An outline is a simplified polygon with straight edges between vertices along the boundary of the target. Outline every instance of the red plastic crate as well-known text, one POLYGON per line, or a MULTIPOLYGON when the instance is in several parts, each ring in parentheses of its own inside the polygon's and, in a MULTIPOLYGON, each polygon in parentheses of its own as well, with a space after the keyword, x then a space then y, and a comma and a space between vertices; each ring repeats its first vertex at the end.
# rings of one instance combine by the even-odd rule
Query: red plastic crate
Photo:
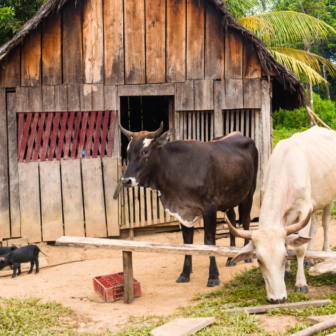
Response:
MULTIPOLYGON (((93 282, 94 290, 107 302, 112 302, 120 299, 124 297, 124 279, 123 272, 108 275, 98 276, 93 278, 93 282)), ((134 297, 138 297, 141 296, 141 289, 140 282, 134 279, 134 297)))

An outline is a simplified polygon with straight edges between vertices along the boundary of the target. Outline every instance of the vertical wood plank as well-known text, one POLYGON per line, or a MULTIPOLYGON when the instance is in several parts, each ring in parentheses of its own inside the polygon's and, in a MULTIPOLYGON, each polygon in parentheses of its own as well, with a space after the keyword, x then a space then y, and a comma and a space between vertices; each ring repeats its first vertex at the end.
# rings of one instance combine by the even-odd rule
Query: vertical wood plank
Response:
POLYGON ((47 86, 43 85, 42 88, 42 110, 39 111, 42 112, 54 112, 56 111, 55 102, 55 86, 47 86))
POLYGON ((41 24, 36 29, 31 32, 23 41, 21 47, 21 86, 37 86, 41 85, 41 24))
POLYGON ((105 80, 105 84, 117 84, 121 85, 124 84, 124 60, 123 17, 123 0, 114 0, 104 1, 104 60, 105 80))
POLYGON ((140 213, 141 219, 140 226, 145 226, 145 214, 146 210, 145 205, 145 189, 144 187, 140 187, 140 213))
POLYGON ((165 222, 165 218, 164 216, 165 212, 162 204, 161 199, 162 198, 158 197, 159 209, 159 217, 160 217, 159 219, 160 223, 164 223, 165 222))
POLYGON ((54 86, 54 91, 55 107, 55 111, 60 112, 64 112, 68 111, 68 94, 67 90, 68 88, 66 84, 64 85, 58 85, 54 86))
POLYGON ((244 95, 244 108, 251 109, 260 109, 261 107, 261 83, 260 79, 245 79, 243 80, 244 84, 244 89, 243 87, 244 95))
POLYGON ((124 0, 124 22, 125 30, 124 28, 125 38, 125 84, 138 84, 145 83, 145 33, 144 10, 144 0, 124 0))
POLYGON ((203 111, 206 110, 213 110, 214 108, 213 101, 214 103, 213 81, 211 80, 195 80, 194 83, 194 92, 195 110, 203 111))
POLYGON ((134 191, 134 225, 135 227, 139 227, 140 220, 139 215, 140 208, 139 197, 139 188, 138 186, 133 189, 134 191))
POLYGON ((68 160, 64 161, 62 158, 61 163, 62 194, 64 221, 64 231, 66 236, 76 236, 83 237, 85 236, 84 227, 83 202, 82 195, 82 186, 81 175, 80 160, 68 160))
POLYGON ((254 128, 255 122, 255 111, 253 110, 251 110, 251 137, 254 141, 255 139, 255 126, 254 128))
POLYGON ((132 252, 127 252, 123 251, 123 266, 124 286, 124 303, 129 304, 134 300, 134 286, 133 273, 132 256, 132 252))
POLYGON ((240 131, 240 124, 239 126, 240 120, 240 111, 238 110, 235 111, 236 123, 236 129, 234 130, 239 131, 240 131))
POLYGON ((81 88, 80 89, 80 110, 83 111, 91 111, 92 109, 92 85, 90 84, 83 84, 81 88))
POLYGON ((31 87, 28 89, 29 103, 29 112, 42 112, 42 88, 40 87, 31 87))
POLYGON ((186 78, 185 77, 186 67, 185 69, 186 47, 186 5, 185 1, 175 0, 167 0, 167 30, 166 57, 167 61, 166 68, 166 78, 167 82, 184 82, 186 78))
POLYGON ((107 152, 107 156, 110 157, 112 156, 113 147, 114 143, 114 137, 116 133, 115 131, 116 117, 116 111, 111 111, 110 126, 109 125, 108 141, 107 152))
POLYGON ((204 28, 205 6, 205 0, 187 0, 187 79, 204 79, 204 46, 205 32, 204 28))
POLYGON ((81 1, 69 1, 62 7, 62 32, 63 54, 63 83, 82 83, 82 45, 82 10, 81 1))
POLYGON ((193 122, 192 131, 192 137, 195 141, 196 139, 196 112, 193 112, 192 115, 192 124, 193 122))
POLYGON ((165 82, 165 57, 166 59, 165 51, 165 31, 166 21, 165 0, 146 0, 146 15, 145 19, 146 25, 146 83, 161 83, 165 82))
POLYGON ((240 32, 232 30, 227 30, 225 37, 225 79, 232 78, 242 78, 243 72, 243 36, 240 32))
MULTIPOLYGON (((10 238, 10 224, 9 191, 9 165, 7 131, 6 91, 3 87, 0 90, 0 163, 1 161, 0 168, 0 241, 4 238, 10 238)), ((17 160, 16 148, 14 148, 14 158, 17 160)), ((15 109, 14 112, 15 115, 15 109)))
POLYGON ((19 177, 19 186, 21 221, 21 236, 28 238, 29 243, 40 242, 42 241, 41 228, 40 206, 39 183, 39 179, 38 162, 32 162, 28 164, 24 163, 18 163, 19 177))
POLYGON ((244 43, 244 78, 261 78, 261 66, 258 55, 257 56, 257 51, 254 45, 249 40, 248 42, 245 38, 244 43))
POLYGON ((83 77, 84 83, 104 83, 103 72, 103 54, 104 50, 103 39, 103 7, 102 0, 83 0, 83 40, 84 78, 83 77))
POLYGON ((175 110, 178 111, 194 111, 194 81, 190 80, 191 81, 187 81, 184 83, 176 83, 175 86, 175 110))
POLYGON ((157 193, 155 191, 151 191, 152 197, 152 201, 153 217, 153 224, 157 224, 158 222, 158 217, 157 200, 157 193))
POLYGON ((188 125, 187 132, 188 132, 187 139, 192 139, 192 135, 191 118, 192 113, 190 111, 188 114, 188 122, 187 127, 188 125))
POLYGON ((125 217, 125 225, 128 229, 130 226, 130 221, 129 204, 129 200, 128 193, 129 189, 127 188, 126 190, 124 187, 123 191, 124 195, 124 199, 125 217))
POLYGON ((224 135, 224 131, 223 126, 224 128, 223 112, 224 90, 224 81, 215 81, 214 84, 214 138, 219 137, 224 135))
POLYGON ((251 137, 250 128, 250 110, 246 110, 246 135, 247 137, 251 137))
POLYGON ((62 73, 61 50, 61 11, 55 11, 54 13, 46 18, 43 24, 42 33, 42 85, 56 85, 62 83, 62 73))
POLYGON ((231 116, 230 125, 230 132, 231 134, 234 130, 234 124, 235 112, 237 111, 230 111, 230 118, 231 116))
POLYGON ((103 184, 101 163, 101 159, 92 159, 90 160, 81 160, 83 181, 84 201, 85 216, 86 232, 86 237, 106 237, 107 235, 104 202, 103 184))
POLYGON ((152 215, 151 198, 151 192, 149 188, 147 188, 145 189, 146 195, 146 205, 147 221, 147 225, 151 225, 152 223, 152 215))
POLYGON ((228 111, 230 110, 226 111, 226 130, 225 135, 228 135, 230 132, 230 111, 228 111))
POLYGON ((20 61, 21 63, 20 54, 21 52, 20 45, 18 45, 1 61, 0 66, 0 86, 9 88, 10 87, 19 87, 21 83, 21 66, 20 61))
POLYGON ((28 112, 29 110, 29 105, 28 88, 22 87, 17 87, 16 90, 16 112, 28 112))
POLYGON ((205 79, 220 79, 224 78, 224 40, 222 18, 217 9, 215 9, 213 5, 206 1, 206 27, 205 50, 205 79))
POLYGON ((60 162, 58 161, 49 161, 39 163, 40 175, 41 201, 42 227, 42 231, 43 241, 54 241, 64 235, 63 230, 62 207, 61 193, 60 162))
POLYGON ((99 110, 103 110, 105 109, 104 98, 104 86, 101 84, 91 85, 92 93, 92 110, 95 111, 99 110))
POLYGON ((187 129, 188 125, 187 121, 188 119, 188 115, 185 111, 183 114, 183 140, 189 139, 188 138, 187 129))
POLYGON ((129 209, 130 227, 131 228, 135 227, 134 226, 135 221, 134 218, 134 211, 133 198, 134 188, 130 188, 128 189, 129 209))
POLYGON ((113 194, 118 184, 118 158, 113 158, 107 157, 102 159, 103 164, 104 180, 104 188, 105 198, 106 212, 107 228, 108 236, 119 236, 120 232, 118 220, 118 200, 113 199, 113 194))
POLYGON ((19 162, 23 162, 26 149, 26 145, 28 141, 29 132, 32 116, 32 115, 30 112, 27 116, 26 122, 24 128, 23 136, 22 140, 21 145, 19 156, 19 162))
POLYGON ((197 140, 200 140, 200 112, 196 112, 197 118, 196 117, 197 136, 197 140))
POLYGON ((67 98, 68 103, 67 110, 70 111, 81 111, 81 95, 82 85, 76 84, 68 84, 67 92, 68 100, 67 98))
POLYGON ((240 112, 240 130, 243 135, 245 135, 245 121, 244 123, 245 111, 243 110, 241 111, 240 112))
POLYGON ((103 124, 103 129, 101 145, 100 156, 101 158, 105 156, 105 154, 106 140, 108 127, 109 111, 105 111, 104 119, 103 124))
POLYGON ((241 79, 226 79, 225 82, 225 94, 228 99, 226 100, 226 104, 225 108, 228 109, 242 109, 243 107, 243 80, 241 79))
POLYGON ((113 110, 119 110, 119 103, 118 103, 120 98, 118 97, 117 90, 117 86, 113 85, 105 85, 104 88, 104 101, 105 105, 104 109, 113 110))

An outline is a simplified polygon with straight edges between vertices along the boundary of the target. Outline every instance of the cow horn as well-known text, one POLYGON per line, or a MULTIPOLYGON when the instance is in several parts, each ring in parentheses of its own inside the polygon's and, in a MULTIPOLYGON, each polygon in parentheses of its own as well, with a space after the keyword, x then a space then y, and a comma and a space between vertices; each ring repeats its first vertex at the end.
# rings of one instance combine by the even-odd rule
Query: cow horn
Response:
POLYGON ((130 139, 130 138, 132 134, 133 133, 129 131, 122 127, 120 123, 119 122, 119 127, 122 133, 129 139, 130 139))
POLYGON ((296 233, 302 229, 308 224, 313 211, 314 210, 310 209, 306 218, 301 221, 301 222, 287 226, 284 228, 287 234, 287 236, 293 233, 296 233))
POLYGON ((163 132, 163 128, 164 124, 163 121, 162 121, 159 129, 154 132, 154 139, 158 138, 162 133, 163 132))
POLYGON ((226 216, 226 222, 227 222, 230 233, 236 237, 239 237, 245 239, 251 240, 252 238, 252 231, 248 230, 239 230, 237 229, 233 226, 228 218, 227 214, 225 214, 226 216))

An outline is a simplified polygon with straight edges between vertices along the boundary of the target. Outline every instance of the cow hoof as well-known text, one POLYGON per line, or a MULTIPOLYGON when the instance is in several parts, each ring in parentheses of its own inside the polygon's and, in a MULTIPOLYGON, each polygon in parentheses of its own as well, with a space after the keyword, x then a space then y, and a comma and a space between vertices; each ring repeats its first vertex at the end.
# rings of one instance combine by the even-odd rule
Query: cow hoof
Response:
POLYGON ((212 287, 219 286, 220 280, 218 279, 209 279, 207 285, 207 287, 212 287))
POLYGON ((181 276, 175 281, 178 283, 186 283, 190 281, 190 278, 188 277, 181 276))
POLYGON ((14 276, 13 274, 11 278, 15 278, 15 274, 14 276))
POLYGON ((285 270, 285 274, 284 278, 286 279, 290 277, 290 272, 286 271, 285 270))
POLYGON ((227 260, 226 265, 226 267, 231 267, 236 265, 236 263, 232 263, 231 260, 234 259, 229 257, 227 260))
POLYGON ((35 274, 39 273, 39 271, 36 271, 35 274))
POLYGON ((314 264, 310 262, 304 262, 304 268, 307 269, 313 266, 314 266, 314 264))
POLYGON ((26 274, 31 274, 33 272, 31 271, 30 271, 26 274))
POLYGON ((251 258, 252 259, 247 259, 243 261, 246 263, 253 263, 253 259, 251 258))
POLYGON ((294 292, 298 293, 302 293, 304 294, 308 293, 308 286, 304 286, 300 287, 299 286, 295 286, 295 288, 294 292))

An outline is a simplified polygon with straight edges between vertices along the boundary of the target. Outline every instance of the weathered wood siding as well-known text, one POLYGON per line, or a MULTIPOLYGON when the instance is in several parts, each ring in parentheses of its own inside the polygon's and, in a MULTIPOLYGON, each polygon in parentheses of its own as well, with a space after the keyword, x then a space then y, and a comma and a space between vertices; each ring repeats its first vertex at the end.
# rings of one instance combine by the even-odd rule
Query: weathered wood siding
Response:
POLYGON ((55 11, 48 17, 15 49, 0 63, 0 87, 52 85, 78 83, 97 84, 112 84, 117 85, 175 82, 184 82, 188 80, 261 78, 261 68, 255 48, 238 32, 231 30, 224 31, 222 17, 214 7, 205 0, 90 0, 69 0, 60 11, 55 11))

